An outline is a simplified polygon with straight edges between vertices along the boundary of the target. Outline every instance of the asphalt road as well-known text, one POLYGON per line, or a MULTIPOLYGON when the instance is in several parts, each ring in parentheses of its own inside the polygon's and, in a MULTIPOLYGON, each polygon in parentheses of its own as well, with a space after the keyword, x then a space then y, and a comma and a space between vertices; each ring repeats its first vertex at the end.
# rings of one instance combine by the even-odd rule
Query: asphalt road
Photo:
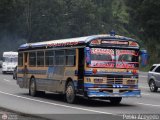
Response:
MULTIPOLYGON (((91 100, 87 100, 80 98, 79 99, 78 103, 74 104, 69 104, 65 102, 63 96, 61 95, 56 94, 48 93, 46 95, 38 97, 32 97, 28 95, 28 90, 26 89, 22 89, 16 84, 16 80, 13 80, 11 74, 7 74, 3 75, 0 69, 0 107, 6 108, 14 111, 37 116, 42 117, 47 119, 60 120, 88 120, 86 119, 95 120, 112 120, 131 119, 135 119, 133 118, 141 119, 137 117, 139 116, 137 115, 142 115, 142 116, 139 117, 147 117, 143 115, 147 115, 153 115, 148 117, 155 117, 155 119, 160 119, 160 106, 160 90, 156 93, 151 93, 149 90, 147 83, 147 74, 145 73, 140 73, 140 77, 139 84, 142 91, 142 97, 140 98, 124 98, 121 103, 120 105, 110 105, 109 101, 91 100), (152 116, 155 115, 157 116, 152 116)), ((0 118, 1 120, 1 115, 0 118)))

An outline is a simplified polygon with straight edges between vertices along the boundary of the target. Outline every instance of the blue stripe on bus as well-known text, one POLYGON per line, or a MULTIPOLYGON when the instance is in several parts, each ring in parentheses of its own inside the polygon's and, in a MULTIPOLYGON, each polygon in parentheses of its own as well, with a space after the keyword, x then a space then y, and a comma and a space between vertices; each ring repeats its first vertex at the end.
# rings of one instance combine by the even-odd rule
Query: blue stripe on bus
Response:
MULTIPOLYGON (((35 78, 35 79, 37 83, 41 83, 50 82, 48 81, 53 82, 59 82, 63 80, 48 79, 47 78, 45 79, 39 78, 35 78)), ((78 81, 77 80, 73 80, 73 82, 75 89, 77 89, 78 83, 78 81)), ((24 80, 23 77, 17 77, 18 82, 19 81, 23 81, 24 80)), ((64 79, 63 82, 66 82, 64 79)))
MULTIPOLYGON (((121 75, 125 75, 123 74, 128 75, 134 75, 132 73, 128 72, 104 72, 102 71, 98 72, 95 74, 91 71, 84 71, 84 75, 87 75, 85 76, 90 75, 108 75, 106 74, 115 75, 113 74, 118 75, 116 74, 121 75)), ((32 70, 28 69, 28 74, 47 74, 47 71, 49 70, 32 70)), ((23 74, 23 70, 21 69, 22 70, 18 69, 18 73, 21 74, 23 74)), ((75 70, 75 75, 78 75, 78 70, 75 70)), ((139 75, 137 74, 133 76, 139 75)))
POLYGON ((97 86, 95 87, 106 88, 107 86, 107 84, 100 84, 88 83, 84 83, 84 87, 87 88, 91 88, 97 86))
POLYGON ((92 90, 91 90, 87 91, 88 98, 89 97, 140 97, 141 95, 141 91, 139 90, 128 91, 120 93, 117 93, 103 92, 92 90))
MULTIPOLYGON (((28 69, 28 74, 46 74, 47 72, 47 70, 32 70, 28 69)), ((18 73, 21 74, 23 74, 23 70, 18 69, 18 73)))
MULTIPOLYGON (((98 72, 95 74, 91 71, 84 71, 84 75, 104 75, 108 74, 112 75, 116 74, 115 75, 119 74, 117 75, 133 75, 133 73, 129 72, 106 72, 102 71, 98 72)), ((75 75, 78 75, 78 70, 75 70, 75 75)), ((135 74, 134 76, 138 75, 139 74, 135 74)))
MULTIPOLYGON (((108 86, 107 84, 100 84, 88 83, 84 83, 84 87, 87 91, 88 88, 110 88, 111 86, 112 85, 108 86)), ((116 87, 114 88, 128 88, 133 87, 134 88, 138 88, 138 85, 125 85, 115 84, 112 86, 118 86, 116 87), (117 87, 119 86, 123 86, 121 87, 117 87)))

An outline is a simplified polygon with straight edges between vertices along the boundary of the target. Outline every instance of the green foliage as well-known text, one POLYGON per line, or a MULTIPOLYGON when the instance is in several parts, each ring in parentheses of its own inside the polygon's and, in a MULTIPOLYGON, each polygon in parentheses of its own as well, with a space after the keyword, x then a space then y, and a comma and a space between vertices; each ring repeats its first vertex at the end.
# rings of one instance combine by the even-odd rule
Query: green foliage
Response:
POLYGON ((159 32, 160 30, 160 9, 160 1, 154 0, 126 0, 126 4, 128 7, 129 8, 128 11, 130 15, 129 25, 131 26, 129 30, 133 29, 134 30, 133 33, 140 38, 143 42, 145 47, 149 52, 150 57, 149 64, 150 65, 154 63, 159 63, 160 61, 160 42, 159 44, 160 36, 159 32))
POLYGON ((17 50, 18 46, 23 43, 27 42, 46 41, 44 40, 58 39, 82 36, 96 34, 104 34, 108 33, 112 28, 118 34, 130 37, 137 39, 140 39, 140 42, 144 48, 148 49, 150 56, 150 64, 154 63, 158 63, 160 60, 160 53, 158 52, 160 49, 160 42, 159 44, 160 36, 159 32, 160 30, 160 1, 154 0, 0 0, 0 52, 11 50, 17 50))

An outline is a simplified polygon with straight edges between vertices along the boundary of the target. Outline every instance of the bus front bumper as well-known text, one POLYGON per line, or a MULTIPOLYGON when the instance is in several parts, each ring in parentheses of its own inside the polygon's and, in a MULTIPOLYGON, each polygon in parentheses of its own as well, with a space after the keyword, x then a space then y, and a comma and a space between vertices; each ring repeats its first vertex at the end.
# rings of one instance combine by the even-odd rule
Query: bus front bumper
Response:
POLYGON ((89 88, 87 91, 87 96, 90 97, 94 97, 92 98, 96 97, 94 98, 99 97, 97 98, 106 97, 141 97, 141 90, 140 89, 126 90, 125 89, 122 93, 120 89, 106 90, 95 89, 89 88))
POLYGON ((14 67, 6 67, 1 69, 3 70, 1 71, 6 72, 13 72, 14 71, 14 67))

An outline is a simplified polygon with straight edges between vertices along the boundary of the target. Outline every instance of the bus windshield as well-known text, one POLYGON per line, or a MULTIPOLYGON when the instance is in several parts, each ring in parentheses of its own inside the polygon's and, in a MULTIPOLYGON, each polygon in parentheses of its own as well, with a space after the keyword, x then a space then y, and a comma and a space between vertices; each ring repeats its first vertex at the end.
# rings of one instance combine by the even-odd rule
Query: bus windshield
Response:
POLYGON ((18 58, 17 57, 13 58, 9 57, 4 57, 3 60, 3 62, 8 62, 12 63, 13 62, 17 62, 18 60, 18 58))
POLYGON ((91 48, 91 62, 90 67, 99 67, 116 68, 133 68, 138 67, 138 51, 134 50, 115 49, 111 49, 97 48, 91 48))

